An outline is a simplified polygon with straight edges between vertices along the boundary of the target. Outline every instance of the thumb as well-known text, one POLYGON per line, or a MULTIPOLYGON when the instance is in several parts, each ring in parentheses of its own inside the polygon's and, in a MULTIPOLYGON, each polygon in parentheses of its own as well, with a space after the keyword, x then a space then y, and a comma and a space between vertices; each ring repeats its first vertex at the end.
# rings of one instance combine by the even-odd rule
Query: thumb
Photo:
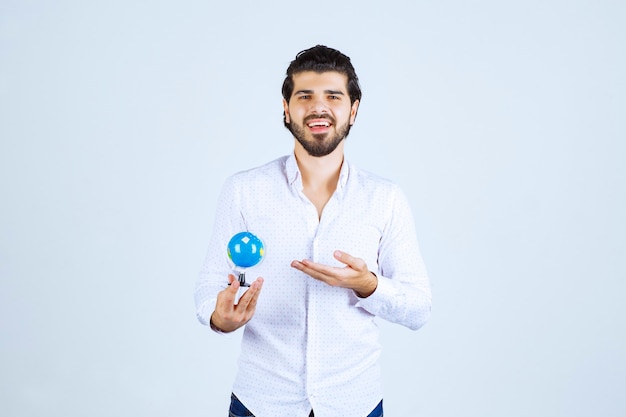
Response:
POLYGON ((229 285, 224 291, 224 293, 230 301, 234 301, 235 298, 240 286, 240 282, 235 277, 233 274, 229 274, 228 278, 229 284, 229 285))
POLYGON ((334 253, 334 257, 339 261, 351 268, 358 271, 367 270, 367 266, 365 262, 361 259, 353 256, 347 253, 337 250, 334 253))

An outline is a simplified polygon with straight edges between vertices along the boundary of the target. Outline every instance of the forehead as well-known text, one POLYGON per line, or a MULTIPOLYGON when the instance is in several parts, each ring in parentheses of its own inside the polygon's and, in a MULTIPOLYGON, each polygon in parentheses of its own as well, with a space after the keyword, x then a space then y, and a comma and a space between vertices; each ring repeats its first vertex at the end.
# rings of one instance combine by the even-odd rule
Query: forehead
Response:
POLYGON ((334 71, 328 71, 320 73, 312 71, 304 71, 293 75, 294 88, 293 89, 293 94, 303 90, 312 91, 322 91, 326 90, 341 91, 347 94, 347 89, 348 77, 344 74, 334 71))

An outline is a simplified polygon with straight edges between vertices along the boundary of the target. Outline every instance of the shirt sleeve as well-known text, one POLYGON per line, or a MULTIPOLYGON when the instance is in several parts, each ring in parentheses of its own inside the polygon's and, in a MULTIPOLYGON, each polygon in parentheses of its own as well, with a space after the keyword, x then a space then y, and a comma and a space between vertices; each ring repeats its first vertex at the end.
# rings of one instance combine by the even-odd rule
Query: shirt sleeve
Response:
POLYGON ((427 322, 430 316, 432 298, 429 279, 419 248, 413 217, 406 197, 397 185, 393 191, 391 212, 379 246, 379 256, 378 287, 369 297, 360 299, 357 305, 367 311, 388 321, 400 324, 416 331, 427 322))
POLYGON ((215 308, 218 293, 226 287, 228 280, 228 274, 232 273, 227 257, 227 243, 235 233, 246 229, 240 210, 238 187, 235 180, 232 176, 224 184, 217 201, 214 224, 209 243, 207 252, 196 283, 194 295, 197 319, 203 324, 210 327, 210 318, 215 308))

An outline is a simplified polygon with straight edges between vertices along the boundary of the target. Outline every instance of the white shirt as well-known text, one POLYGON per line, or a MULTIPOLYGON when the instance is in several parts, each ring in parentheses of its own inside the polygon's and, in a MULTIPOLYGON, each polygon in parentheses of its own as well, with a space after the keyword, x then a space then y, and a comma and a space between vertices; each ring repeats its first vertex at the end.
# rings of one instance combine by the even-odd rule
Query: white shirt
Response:
POLYGON ((227 255, 227 243, 233 235, 242 231, 254 233, 265 243, 264 261, 246 271, 248 283, 262 275, 264 281, 254 316, 245 326, 237 376, 232 390, 255 417, 308 417, 312 408, 316 417, 363 417, 372 411, 383 397, 378 359, 380 354, 379 333, 375 320, 376 316, 412 329, 419 329, 429 319, 431 304, 430 284, 419 250, 410 208, 400 188, 391 182, 358 169, 344 160, 336 190, 324 208, 320 220, 316 207, 304 196, 301 176, 294 155, 277 159, 263 166, 233 175, 225 183, 218 201, 215 225, 195 292, 197 314, 201 323, 208 324, 216 303, 217 293, 226 287, 228 274, 232 272, 227 255), (378 278, 378 288, 368 298, 359 298, 352 290, 329 286, 291 267, 291 261, 306 259, 329 265, 344 267, 332 256, 335 249, 363 259, 378 278))

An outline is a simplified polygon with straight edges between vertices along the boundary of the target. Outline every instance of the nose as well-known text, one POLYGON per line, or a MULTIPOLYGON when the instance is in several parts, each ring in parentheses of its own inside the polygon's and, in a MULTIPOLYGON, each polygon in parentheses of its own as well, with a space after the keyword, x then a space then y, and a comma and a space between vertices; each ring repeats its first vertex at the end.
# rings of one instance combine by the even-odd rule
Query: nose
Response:
POLYGON ((324 100, 324 98, 319 96, 316 96, 311 100, 310 105, 310 112, 318 114, 327 113, 328 113, 328 108, 327 104, 324 100))

